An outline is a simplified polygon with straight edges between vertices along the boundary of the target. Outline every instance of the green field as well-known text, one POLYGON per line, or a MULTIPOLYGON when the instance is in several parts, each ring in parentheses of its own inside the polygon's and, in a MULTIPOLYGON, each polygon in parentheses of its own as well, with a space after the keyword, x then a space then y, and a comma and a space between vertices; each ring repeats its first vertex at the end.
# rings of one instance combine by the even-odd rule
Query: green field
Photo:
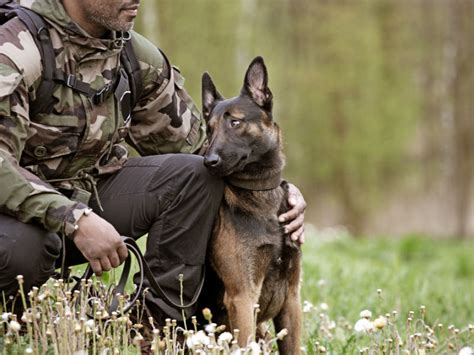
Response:
POLYGON ((449 346, 458 349, 465 345, 473 346, 474 332, 468 330, 468 326, 474 322, 474 245, 472 240, 461 242, 457 241, 435 240, 412 236, 400 240, 392 239, 354 239, 340 236, 337 232, 327 235, 309 234, 304 249, 304 280, 302 290, 302 299, 310 302, 316 307, 322 303, 327 304, 328 310, 322 312, 317 308, 305 314, 307 347, 308 353, 317 353, 315 342, 319 341, 327 350, 337 353, 351 353, 358 352, 365 347, 382 343, 384 339, 393 339, 393 331, 397 329, 406 346, 407 338, 417 332, 422 334, 418 343, 426 342, 426 329, 419 320, 414 330, 416 319, 424 318, 425 324, 431 327, 438 342, 436 353, 450 352, 449 346), (372 311, 372 319, 396 311, 397 315, 392 327, 387 326, 381 331, 353 336, 354 332, 351 328, 360 317, 360 312, 366 309, 372 311), (414 312, 411 327, 406 334, 406 323, 410 311, 414 312), (461 336, 449 336, 458 328, 461 336), (321 318, 327 322, 321 321, 320 312, 325 316, 321 318), (332 322, 328 328, 328 319, 332 322), (421 310, 424 305, 424 316, 421 310), (442 323, 442 328, 436 325, 442 323))
MULTIPOLYGON (((303 249, 304 272, 302 290, 302 300, 304 304, 304 353, 313 354, 323 353, 340 354, 457 354, 461 348, 474 345, 474 329, 469 325, 474 323, 474 247, 472 241, 451 241, 414 237, 399 239, 376 238, 368 239, 353 239, 337 231, 321 233, 309 231, 303 249), (372 314, 365 324, 378 324, 379 329, 358 332, 353 329, 363 310, 369 310, 372 314), (372 322, 380 316, 385 316, 384 321, 372 322)), ((0 319, 0 348, 3 354, 22 353, 29 347, 35 348, 35 344, 49 349, 48 353, 58 354, 96 347, 97 352, 110 350, 116 353, 137 353, 136 334, 131 323, 124 323, 120 320, 96 320, 92 327, 85 322, 82 305, 76 314, 66 314, 67 286, 50 283, 37 293, 43 295, 37 307, 39 314, 30 327, 31 335, 20 336, 9 328, 13 319, 0 319)), ((167 347, 172 346, 172 336, 167 336, 170 341, 162 341, 160 353, 167 347)), ((109 283, 113 278, 112 272, 102 280, 109 283)), ((216 344, 217 335, 206 337, 216 344)), ((209 354, 223 354, 215 349, 209 354)))

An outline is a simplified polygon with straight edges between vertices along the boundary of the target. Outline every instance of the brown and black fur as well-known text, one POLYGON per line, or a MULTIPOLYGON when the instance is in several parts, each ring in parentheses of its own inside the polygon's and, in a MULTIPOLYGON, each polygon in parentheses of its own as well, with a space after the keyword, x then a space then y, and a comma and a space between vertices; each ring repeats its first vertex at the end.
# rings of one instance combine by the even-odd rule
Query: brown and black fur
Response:
POLYGON ((203 92, 203 113, 207 123, 209 145, 203 161, 211 172, 224 177, 227 182, 222 203, 214 229, 210 247, 210 262, 218 277, 212 309, 216 322, 223 322, 233 329, 239 329, 239 346, 245 346, 254 335, 261 336, 264 322, 272 319, 277 332, 286 327, 288 334, 278 345, 281 354, 298 354, 300 350, 301 322, 300 291, 301 251, 298 243, 285 234, 277 216, 287 210, 287 182, 279 183, 284 161, 280 129, 272 117, 272 95, 268 85, 268 74, 262 58, 257 56, 251 63, 246 73, 243 87, 239 96, 225 100, 216 89, 209 75, 205 73, 202 80, 203 92), (254 307, 257 303, 260 308, 257 318, 258 329, 255 329, 254 307), (220 281, 224 287, 219 290, 220 281))

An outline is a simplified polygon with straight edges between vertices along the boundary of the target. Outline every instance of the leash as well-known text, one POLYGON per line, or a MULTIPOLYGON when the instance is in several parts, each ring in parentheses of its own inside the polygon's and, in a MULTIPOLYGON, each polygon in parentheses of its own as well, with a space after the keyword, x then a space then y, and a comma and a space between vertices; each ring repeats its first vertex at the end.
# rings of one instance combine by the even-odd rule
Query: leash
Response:
MULTIPOLYGON (((173 308, 184 309, 188 308, 196 304, 203 288, 205 279, 205 267, 203 267, 202 275, 200 283, 192 299, 189 303, 183 305, 175 302, 169 297, 158 283, 155 278, 139 247, 133 238, 128 237, 122 237, 125 244, 129 252, 128 256, 124 263, 123 269, 117 286, 114 288, 112 301, 108 309, 108 315, 115 311, 120 316, 127 313, 134 305, 143 292, 144 288, 145 276, 150 285, 150 289, 166 303, 173 308), (139 281, 133 296, 119 311, 119 295, 123 295, 131 269, 132 254, 136 258, 139 268, 139 281)), ((89 264, 83 275, 72 288, 72 292, 80 289, 81 285, 81 280, 86 279, 90 279, 94 272, 89 264)), ((89 317, 93 318, 93 315, 88 314, 89 317)))

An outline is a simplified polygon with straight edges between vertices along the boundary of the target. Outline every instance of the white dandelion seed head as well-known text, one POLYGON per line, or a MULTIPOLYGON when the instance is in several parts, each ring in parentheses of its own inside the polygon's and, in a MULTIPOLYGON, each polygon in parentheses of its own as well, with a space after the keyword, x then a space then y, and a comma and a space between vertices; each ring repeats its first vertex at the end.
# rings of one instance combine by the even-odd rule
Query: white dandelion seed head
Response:
POLYGON ((16 320, 12 320, 9 324, 9 328, 14 332, 18 332, 21 328, 20 322, 19 324, 16 320))
POLYGON ((197 345, 202 345, 206 346, 210 344, 210 339, 206 334, 204 331, 200 330, 195 334, 191 335, 186 341, 187 344, 189 348, 193 348, 197 345))
POLYGON ((473 348, 472 348, 468 346, 467 347, 463 347, 459 352, 458 355, 472 355, 474 352, 473 353, 473 348))
POLYGON ((303 313, 307 313, 311 312, 314 308, 314 306, 311 302, 307 301, 304 301, 303 304, 303 313))
POLYGON ((87 328, 87 329, 92 330, 95 326, 95 321, 92 319, 90 319, 86 321, 85 324, 87 328))
POLYGON ((232 341, 233 337, 233 335, 229 332, 224 332, 220 334, 218 338, 218 344, 229 343, 232 341))
POLYGON ((360 317, 363 318, 370 319, 372 317, 372 313, 371 311, 366 309, 366 310, 361 311, 360 313, 360 317))
POLYGON ((326 311, 330 308, 329 307, 327 303, 321 303, 319 306, 321 310, 326 311))
POLYGON ((259 355, 261 351, 260 346, 254 341, 248 345, 249 351, 250 349, 250 354, 255 355, 259 355))
POLYGON ((214 323, 210 323, 212 324, 207 324, 205 327, 205 332, 209 334, 210 333, 215 333, 215 332, 217 325, 214 323))
POLYGON ((374 330, 374 326, 372 322, 366 318, 362 318, 357 321, 354 326, 354 330, 358 333, 367 332, 365 333, 370 332, 374 330))
POLYGON ((3 313, 2 314, 2 321, 6 322, 8 321, 11 314, 10 312, 5 312, 3 313))

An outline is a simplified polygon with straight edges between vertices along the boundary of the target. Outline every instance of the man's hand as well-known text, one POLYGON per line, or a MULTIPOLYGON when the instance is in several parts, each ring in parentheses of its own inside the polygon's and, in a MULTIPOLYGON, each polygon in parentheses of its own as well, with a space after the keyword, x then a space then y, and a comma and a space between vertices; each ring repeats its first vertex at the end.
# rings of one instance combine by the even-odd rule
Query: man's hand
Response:
POLYGON ((82 216, 78 222, 78 229, 74 234, 74 243, 91 265, 92 269, 96 275, 100 276, 103 271, 108 271, 120 265, 128 257, 128 250, 120 235, 110 223, 100 217, 96 214, 92 212, 87 216, 82 216))
POLYGON ((290 234, 291 239, 294 241, 298 240, 300 244, 304 244, 304 215, 306 207, 306 203, 301 193, 297 187, 292 184, 289 184, 288 202, 291 207, 288 211, 284 213, 279 216, 279 222, 288 222, 285 226, 285 233, 290 234))

